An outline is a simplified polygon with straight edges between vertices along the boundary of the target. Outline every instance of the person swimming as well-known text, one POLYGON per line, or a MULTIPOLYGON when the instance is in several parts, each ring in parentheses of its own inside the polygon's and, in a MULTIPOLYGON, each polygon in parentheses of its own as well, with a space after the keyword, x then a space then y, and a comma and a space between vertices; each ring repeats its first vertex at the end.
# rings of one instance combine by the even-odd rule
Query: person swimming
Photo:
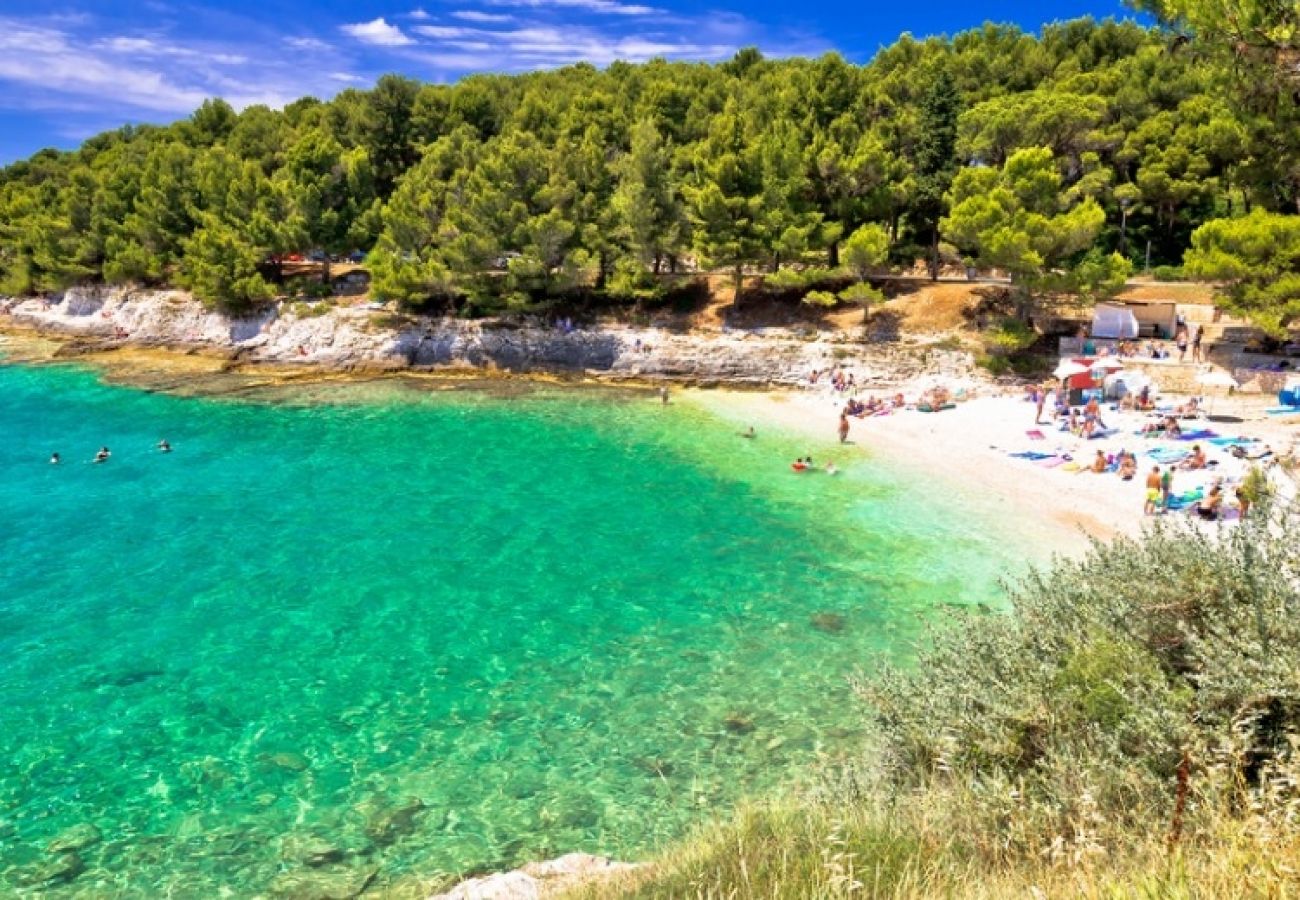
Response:
POLYGON ((742 438, 751 439, 757 438, 754 427, 751 424, 746 431, 739 433, 742 438))
POLYGON ((167 453, 171 452, 172 448, 170 444, 166 439, 163 439, 158 442, 157 447, 158 450, 163 453, 167 453))
POLYGON ((835 475, 839 472, 838 468, 833 461, 829 461, 824 468, 825 473, 829 475, 835 475))
POLYGON ((52 465, 57 465, 61 463, 61 455, 57 452, 53 452, 48 462, 52 465))
POLYGON ((93 460, 94 463, 101 463, 106 461, 110 458, 111 454, 109 450, 106 446, 102 446, 96 454, 93 460))

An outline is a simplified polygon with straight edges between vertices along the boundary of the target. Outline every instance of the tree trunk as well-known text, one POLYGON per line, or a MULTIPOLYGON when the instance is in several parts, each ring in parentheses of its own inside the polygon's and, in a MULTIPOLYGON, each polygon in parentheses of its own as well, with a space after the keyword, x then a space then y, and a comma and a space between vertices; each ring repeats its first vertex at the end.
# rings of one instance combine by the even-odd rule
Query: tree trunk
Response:
POLYGON ((929 264, 931 280, 937 282, 939 275, 939 233, 936 225, 932 230, 932 235, 930 259, 929 264))
POLYGON ((595 287, 597 291, 604 290, 607 280, 607 255, 606 251, 602 249, 598 254, 598 273, 595 287))
POLYGON ((780 271, 781 258, 779 252, 774 252, 771 265, 771 271, 774 273, 780 271))
POLYGON ((661 271, 662 261, 663 257, 661 252, 656 251, 654 255, 652 271, 654 275, 658 276, 661 271))
POLYGON ((743 287, 743 266, 737 265, 734 272, 735 283, 733 299, 733 307, 738 309, 743 287))
POLYGON ((322 265, 323 268, 322 285, 329 286, 331 282, 331 262, 328 254, 326 254, 322 265))
POLYGON ((832 241, 828 248, 828 259, 829 267, 833 269, 839 267, 839 241, 832 241))

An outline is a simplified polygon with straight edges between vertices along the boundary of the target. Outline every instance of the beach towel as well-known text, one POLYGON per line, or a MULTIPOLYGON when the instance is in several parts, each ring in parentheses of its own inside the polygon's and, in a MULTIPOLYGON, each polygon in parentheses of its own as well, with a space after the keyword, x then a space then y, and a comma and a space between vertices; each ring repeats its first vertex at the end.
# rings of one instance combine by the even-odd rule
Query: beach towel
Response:
POLYGON ((1026 436, 1033 440, 1045 440, 1046 436, 1041 430, 1035 429, 1026 431, 1026 436))
POLYGON ((1271 407, 1265 410, 1266 414, 1270 416, 1300 415, 1300 406, 1296 407, 1280 406, 1282 407, 1271 407))
POLYGON ((1216 446, 1228 448, 1234 446, 1243 446, 1258 442, 1257 439, 1246 437, 1216 437, 1210 439, 1209 442, 1216 446))
POLYGON ((1008 453, 1011 457, 1034 461, 1053 458, 1058 454, 1032 451, 1023 451, 1021 452, 1008 453))
POLYGON ((1110 428, 1108 429, 1104 429, 1094 430, 1088 439, 1098 439, 1110 437, 1118 433, 1118 428, 1110 428))
POLYGON ((1037 465, 1046 468, 1054 468, 1063 464, 1069 461, 1067 458, 1060 456, 1051 456, 1051 457, 1037 461, 1037 465))
POLYGON ((1166 508, 1172 510, 1180 510, 1199 502, 1204 496, 1204 490, 1201 486, 1192 490, 1175 495, 1171 495, 1166 508))
POLYGON ((1179 462, 1186 458, 1190 455, 1190 451, 1181 448, 1167 447, 1154 447, 1147 451, 1146 455, 1159 463, 1172 464, 1179 462))
POLYGON ((1184 441, 1204 441, 1218 436, 1216 432, 1210 429, 1202 429, 1198 430, 1184 432, 1176 439, 1184 441))

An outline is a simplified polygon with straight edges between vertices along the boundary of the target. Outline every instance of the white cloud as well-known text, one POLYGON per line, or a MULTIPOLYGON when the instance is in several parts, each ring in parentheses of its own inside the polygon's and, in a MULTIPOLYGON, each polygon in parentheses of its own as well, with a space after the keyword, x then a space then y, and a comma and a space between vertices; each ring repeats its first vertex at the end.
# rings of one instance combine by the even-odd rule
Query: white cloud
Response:
POLYGON ((530 8, 539 10, 554 9, 572 9, 605 14, 636 16, 649 16, 663 11, 648 5, 625 3, 620 0, 485 0, 489 6, 530 8))
POLYGON ((497 13, 490 13, 477 10, 457 10, 449 13, 450 17, 465 21, 483 24, 501 24, 513 22, 515 18, 509 14, 497 13))
POLYGON ((365 82, 366 79, 356 74, 344 72, 332 72, 327 76, 330 80, 339 82, 352 84, 365 82))
POLYGON ((387 23, 383 16, 368 22, 343 25, 340 30, 363 43, 379 46, 404 46, 414 43, 412 39, 401 31, 398 27, 387 23))
POLYGON ((94 49, 72 44, 66 33, 55 29, 28 25, 16 19, 0 18, 0 80, 22 85, 35 96, 59 93, 87 97, 113 98, 135 107, 162 112, 190 111, 205 99, 205 93, 190 86, 177 83, 162 73, 138 64, 125 64, 95 54, 94 49))
POLYGON ((430 14, 421 7, 418 7, 407 14, 409 18, 417 20, 427 20, 431 18, 430 14))
POLYGON ((290 47, 301 50, 314 51, 324 51, 332 49, 330 44, 317 38, 309 37, 290 37, 285 39, 285 43, 290 47))

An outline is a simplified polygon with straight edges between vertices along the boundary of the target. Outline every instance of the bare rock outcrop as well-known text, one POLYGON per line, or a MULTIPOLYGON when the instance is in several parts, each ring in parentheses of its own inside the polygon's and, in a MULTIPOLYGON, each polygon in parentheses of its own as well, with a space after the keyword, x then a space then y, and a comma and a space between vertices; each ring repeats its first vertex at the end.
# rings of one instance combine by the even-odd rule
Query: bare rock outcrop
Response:
POLYGON ((971 374, 973 362, 968 353, 864 343, 839 333, 820 333, 776 328, 699 333, 618 325, 563 330, 537 323, 421 317, 356 307, 311 307, 287 302, 268 307, 249 317, 230 318, 207 309, 185 292, 102 288, 75 288, 48 298, 11 300, 0 303, 0 328, 6 320, 44 332, 79 337, 91 348, 124 345, 219 352, 241 362, 264 362, 358 371, 476 369, 517 373, 552 373, 639 380, 665 379, 692 383, 765 386, 797 384, 812 370, 839 366, 854 367, 862 384, 887 387, 933 371, 964 378, 971 374))
POLYGON ((571 853, 556 859, 529 864, 518 870, 463 881, 448 892, 434 896, 429 900, 541 900, 582 884, 634 869, 636 865, 612 861, 606 858, 580 853, 571 853))

